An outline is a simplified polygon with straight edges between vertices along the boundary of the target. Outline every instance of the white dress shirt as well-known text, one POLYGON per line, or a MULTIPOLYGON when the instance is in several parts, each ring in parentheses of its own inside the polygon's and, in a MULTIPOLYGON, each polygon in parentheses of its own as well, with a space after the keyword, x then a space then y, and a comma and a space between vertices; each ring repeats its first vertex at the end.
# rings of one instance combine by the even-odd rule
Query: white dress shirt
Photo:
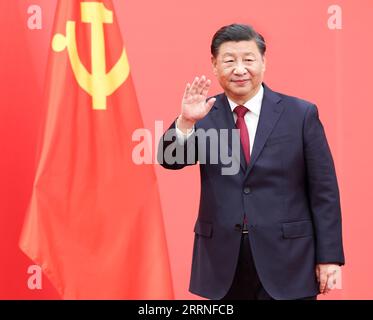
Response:
MULTIPOLYGON (((254 142, 259 119, 262 103, 264 91, 262 84, 260 88, 255 96, 254 96, 243 105, 250 110, 246 113, 244 117, 245 123, 248 129, 249 134, 250 146, 250 155, 251 155, 254 142)), ((233 111, 238 104, 234 102, 227 97, 230 106, 232 111, 235 123, 237 119, 237 115, 233 111)))
MULTIPOLYGON (((248 129, 249 134, 250 146, 250 154, 252 153, 252 149, 254 144, 256 132, 259 120, 263 97, 264 93, 264 89, 261 84, 259 91, 249 100, 243 105, 250 110, 246 113, 244 117, 245 122, 248 129)), ((177 128, 177 120, 175 126, 176 127, 177 139, 178 143, 183 144, 188 137, 194 132, 194 128, 185 135, 181 130, 177 128)), ((233 101, 227 97, 229 104, 233 114, 234 120, 236 123, 237 117, 234 111, 233 111, 238 104, 233 101)))

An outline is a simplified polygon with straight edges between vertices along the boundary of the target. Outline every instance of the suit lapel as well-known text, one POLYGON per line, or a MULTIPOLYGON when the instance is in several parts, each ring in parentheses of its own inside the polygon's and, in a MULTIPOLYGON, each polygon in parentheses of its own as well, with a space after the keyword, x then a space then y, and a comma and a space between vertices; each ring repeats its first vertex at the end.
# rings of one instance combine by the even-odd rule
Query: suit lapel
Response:
POLYGON ((248 167, 245 173, 245 179, 246 179, 256 162, 270 134, 278 121, 283 110, 283 106, 279 102, 281 101, 281 97, 276 93, 263 84, 264 88, 264 94, 260 113, 259 120, 252 152, 250 162, 248 167))
POLYGON ((214 127, 218 129, 228 129, 229 134, 228 147, 236 161, 239 161, 242 169, 245 173, 245 179, 247 178, 259 156, 267 140, 280 117, 284 107, 280 104, 281 98, 278 94, 274 92, 263 83, 264 91, 263 99, 259 119, 249 166, 247 166, 243 151, 241 145, 240 155, 233 153, 232 144, 232 129, 236 129, 236 128, 232 112, 225 94, 219 95, 212 109, 211 116, 214 123, 214 127))
POLYGON ((238 155, 232 147, 232 129, 236 129, 233 114, 230 107, 229 103, 225 94, 220 94, 217 98, 212 111, 211 116, 214 123, 214 127, 218 129, 228 129, 228 148, 232 155, 234 159, 240 163, 241 168, 245 171, 247 167, 246 162, 242 148, 240 143, 241 149, 238 155))

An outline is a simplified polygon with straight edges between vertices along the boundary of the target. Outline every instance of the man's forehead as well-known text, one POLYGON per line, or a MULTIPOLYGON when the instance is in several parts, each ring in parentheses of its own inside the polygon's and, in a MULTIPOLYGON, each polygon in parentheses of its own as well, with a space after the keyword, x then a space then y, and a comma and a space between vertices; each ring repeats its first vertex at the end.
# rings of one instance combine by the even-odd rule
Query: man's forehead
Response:
POLYGON ((258 54, 259 50, 254 40, 249 40, 251 41, 237 41, 239 42, 230 41, 222 43, 219 49, 219 54, 223 55, 221 56, 236 54, 238 53, 243 54, 249 54, 254 55, 258 54))

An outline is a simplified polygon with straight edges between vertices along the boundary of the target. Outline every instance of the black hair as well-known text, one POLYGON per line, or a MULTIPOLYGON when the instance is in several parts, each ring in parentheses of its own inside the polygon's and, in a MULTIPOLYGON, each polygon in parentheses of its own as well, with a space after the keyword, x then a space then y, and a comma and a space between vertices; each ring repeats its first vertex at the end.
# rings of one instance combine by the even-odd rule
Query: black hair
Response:
POLYGON ((263 36, 256 31, 252 26, 243 24, 233 24, 224 26, 217 31, 213 37, 211 44, 211 53, 215 58, 218 54, 219 48, 224 42, 233 41, 248 41, 253 40, 255 41, 262 56, 264 56, 266 51, 266 44, 263 36))

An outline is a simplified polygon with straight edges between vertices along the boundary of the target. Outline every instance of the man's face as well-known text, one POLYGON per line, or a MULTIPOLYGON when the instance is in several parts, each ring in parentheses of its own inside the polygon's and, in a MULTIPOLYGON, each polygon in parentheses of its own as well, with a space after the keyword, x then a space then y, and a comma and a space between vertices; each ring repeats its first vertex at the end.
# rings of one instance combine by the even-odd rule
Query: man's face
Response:
POLYGON ((212 61, 214 73, 227 96, 235 102, 239 104, 243 104, 255 95, 258 91, 263 80, 265 69, 265 57, 262 57, 258 48, 254 40, 248 41, 231 41, 222 43, 218 51, 216 58, 212 56, 212 61))

